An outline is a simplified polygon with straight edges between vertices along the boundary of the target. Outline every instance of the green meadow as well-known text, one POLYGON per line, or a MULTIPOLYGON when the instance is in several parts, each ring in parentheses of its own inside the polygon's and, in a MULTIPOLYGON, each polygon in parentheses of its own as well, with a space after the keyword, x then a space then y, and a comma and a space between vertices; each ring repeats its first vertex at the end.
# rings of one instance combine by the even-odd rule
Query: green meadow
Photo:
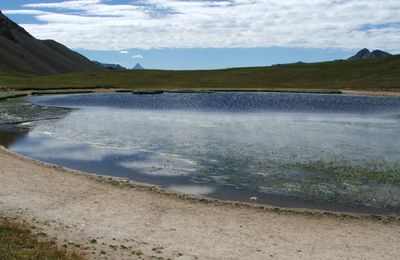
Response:
POLYGON ((336 61, 316 63, 301 63, 281 65, 277 65, 266 67, 240 68, 217 70, 180 71, 148 70, 138 70, 116 71, 101 70, 93 72, 59 74, 39 76, 28 74, 24 74, 3 70, 0 74, 0 85, 17 90, 42 90, 75 89, 112 88, 130 91, 222 91, 226 90, 247 91, 280 91, 303 92, 336 92, 343 89, 362 90, 378 90, 395 91, 400 90, 400 54, 386 58, 351 61, 336 61))

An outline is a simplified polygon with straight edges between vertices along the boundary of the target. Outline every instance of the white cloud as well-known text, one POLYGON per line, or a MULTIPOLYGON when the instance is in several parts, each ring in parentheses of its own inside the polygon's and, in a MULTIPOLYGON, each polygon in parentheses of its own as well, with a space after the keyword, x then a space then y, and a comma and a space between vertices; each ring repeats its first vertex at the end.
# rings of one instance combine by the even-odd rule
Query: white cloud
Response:
MULTIPOLYGON (((24 5, 22 11, 34 16, 42 22, 38 24, 24 24, 23 26, 35 36, 39 38, 50 38, 61 42, 72 48, 78 48, 98 50, 120 50, 136 48, 146 49, 157 48, 171 48, 216 47, 220 48, 241 47, 268 47, 275 46, 321 48, 377 48, 393 51, 400 51, 400 2, 396 0, 334 0, 305 0, 301 1, 289 0, 243 0, 209 1, 177 0, 142 0, 123 5, 113 4, 108 0, 72 0, 53 3, 38 3, 24 5), (379 25, 367 30, 361 30, 364 24, 379 25)), ((21 12, 21 10, 8 10, 8 12, 21 12)))
POLYGON ((66 1, 54 3, 41 3, 27 4, 23 5, 26 7, 37 8, 49 8, 68 9, 73 9, 78 10, 86 7, 91 6, 98 4, 99 4, 103 1, 100 0, 68 0, 66 1))
POLYGON ((42 15, 48 13, 43 11, 37 10, 4 10, 4 13, 8 15, 16 15, 20 14, 25 15, 42 15))
POLYGON ((129 51, 123 50, 122 51, 121 49, 120 54, 129 54, 129 51))
POLYGON ((145 58, 141 55, 133 55, 132 58, 135 59, 142 59, 145 58))

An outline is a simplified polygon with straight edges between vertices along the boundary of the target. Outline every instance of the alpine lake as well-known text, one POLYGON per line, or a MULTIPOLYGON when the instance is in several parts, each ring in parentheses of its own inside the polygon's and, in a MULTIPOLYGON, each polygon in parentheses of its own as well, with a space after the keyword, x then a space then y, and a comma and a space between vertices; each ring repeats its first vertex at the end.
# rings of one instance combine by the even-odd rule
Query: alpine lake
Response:
POLYGON ((175 93, 141 94, 124 93, 34 96, 0 101, 0 144, 14 152, 42 161, 94 174, 120 177, 139 182, 157 185, 169 190, 219 199, 264 204, 280 207, 303 208, 379 214, 400 214, 400 98, 345 95, 235 92, 217 92, 213 93, 175 93))

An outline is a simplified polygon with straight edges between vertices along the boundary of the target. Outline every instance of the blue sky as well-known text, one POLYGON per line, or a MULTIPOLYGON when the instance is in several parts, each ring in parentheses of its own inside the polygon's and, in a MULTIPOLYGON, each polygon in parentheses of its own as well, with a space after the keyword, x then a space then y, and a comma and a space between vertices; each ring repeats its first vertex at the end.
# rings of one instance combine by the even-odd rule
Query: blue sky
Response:
POLYGON ((131 67, 140 62, 145 68, 164 69, 206 69, 253 66, 260 66, 301 61, 308 62, 340 59, 348 57, 361 48, 381 49, 395 53, 400 52, 400 1, 396 0, 285 0, 138 0, 1 0, 0 8, 4 13, 27 29, 31 34, 40 39, 54 39, 83 54, 92 59, 108 63, 118 63, 127 67, 131 67))
POLYGON ((331 60, 350 57, 355 52, 351 50, 296 48, 273 47, 269 48, 208 48, 202 49, 198 48, 178 49, 172 49, 168 48, 144 50, 138 49, 133 49, 129 52, 144 57, 142 58, 131 58, 135 55, 123 54, 113 51, 101 51, 85 50, 79 49, 78 51, 88 57, 95 60, 100 60, 107 63, 118 63, 127 67, 132 67, 134 64, 139 63, 146 68, 165 69, 183 70, 200 69, 213 69, 235 67, 262 66, 283 63, 291 63, 300 61, 309 62, 331 60))

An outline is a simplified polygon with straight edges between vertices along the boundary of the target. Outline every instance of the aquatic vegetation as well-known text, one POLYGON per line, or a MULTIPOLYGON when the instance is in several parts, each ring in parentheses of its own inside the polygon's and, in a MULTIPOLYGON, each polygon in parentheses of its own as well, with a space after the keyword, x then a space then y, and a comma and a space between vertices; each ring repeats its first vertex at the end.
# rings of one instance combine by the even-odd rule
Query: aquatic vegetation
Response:
POLYGON ((336 181, 338 183, 342 183, 346 181, 357 181, 365 184, 372 183, 379 183, 396 185, 400 185, 400 161, 394 164, 392 168, 388 169, 388 163, 383 161, 365 162, 365 166, 357 167, 348 162, 332 162, 328 163, 320 161, 310 164, 298 165, 297 168, 313 173, 312 177, 315 182, 322 182, 327 179, 336 181))
POLYGON ((313 163, 293 165, 293 168, 306 173, 307 176, 299 189, 307 196, 312 199, 336 201, 340 203, 349 203, 374 207, 385 207, 389 206, 396 207, 400 206, 400 163, 393 164, 392 168, 382 162, 367 163, 363 166, 355 166, 348 162, 333 162, 327 163, 319 161, 313 163))
POLYGON ((13 99, 3 100, 0 104, 0 124, 17 124, 33 122, 42 120, 53 119, 61 118, 71 111, 71 109, 62 108, 58 108, 42 107, 25 101, 24 98, 17 98, 13 99))

